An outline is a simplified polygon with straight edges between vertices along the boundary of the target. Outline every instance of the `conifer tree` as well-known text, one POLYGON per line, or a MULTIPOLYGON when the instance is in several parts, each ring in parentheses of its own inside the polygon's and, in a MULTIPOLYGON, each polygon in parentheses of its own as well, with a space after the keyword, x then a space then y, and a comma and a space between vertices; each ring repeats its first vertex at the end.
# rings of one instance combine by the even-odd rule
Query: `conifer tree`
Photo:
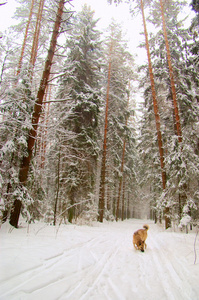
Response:
POLYGON ((73 22, 75 25, 71 28, 70 35, 66 42, 66 45, 68 54, 62 71, 64 75, 61 78, 59 82, 59 91, 57 95, 57 100, 64 100, 55 106, 56 114, 60 115, 57 130, 61 131, 61 145, 66 148, 68 155, 63 158, 62 167, 62 172, 65 179, 62 185, 65 190, 65 205, 68 206, 68 219, 71 223, 77 212, 76 203, 81 199, 88 199, 90 193, 94 193, 94 186, 96 175, 96 167, 99 150, 98 140, 99 130, 100 97, 101 81, 101 58, 102 54, 100 40, 100 33, 96 29, 97 22, 94 18, 94 13, 86 4, 78 14, 74 17, 73 22), (64 136, 67 132, 74 137, 68 141, 64 136))
MULTIPOLYGON (((178 222, 179 222, 183 214, 184 207, 191 206, 193 209, 195 201, 198 201, 194 191, 196 186, 195 180, 191 179, 197 176, 197 171, 194 167, 194 161, 197 165, 198 156, 194 154, 198 138, 194 125, 197 121, 197 89, 195 85, 197 80, 198 75, 195 73, 195 69, 193 63, 193 56, 190 50, 192 48, 191 43, 192 38, 189 32, 179 27, 177 19, 178 12, 176 6, 171 6, 172 9, 168 15, 171 19, 167 18, 168 34, 171 50, 173 67, 176 83, 177 97, 179 101, 179 107, 183 136, 185 136, 185 141, 178 145, 178 138, 176 135, 176 127, 172 125, 175 124, 175 117, 172 111, 172 94, 166 57, 165 42, 162 36, 162 31, 158 32, 150 41, 150 45, 152 50, 152 60, 154 67, 154 74, 157 79, 156 87, 159 105, 161 109, 160 113, 163 124, 163 137, 166 147, 166 152, 165 161, 167 177, 167 187, 159 201, 157 195, 156 198, 157 201, 155 205, 157 210, 163 208, 166 204, 169 205, 171 212, 171 217, 178 222), (193 131, 195 137, 193 139, 193 131)), ((157 18, 157 10, 153 13, 157 18)))
POLYGON ((128 108, 128 83, 132 76, 131 70, 132 66, 132 58, 126 49, 126 44, 123 38, 123 36, 118 24, 113 21, 110 26, 107 47, 108 45, 107 54, 107 66, 106 70, 107 78, 106 104, 104 130, 103 152, 102 159, 100 189, 99 200, 99 221, 103 223, 103 217, 117 211, 117 219, 119 214, 120 202, 110 205, 110 200, 105 194, 108 188, 109 190, 109 197, 111 191, 110 186, 108 187, 108 182, 112 183, 112 186, 117 185, 121 174, 121 164, 123 148, 123 139, 126 138, 129 129, 126 125, 126 119, 129 113, 128 108), (107 212, 107 209, 112 207, 111 211, 107 212), (107 98, 108 100, 108 108, 107 105, 107 98), (106 139, 104 138, 106 133, 106 139), (104 154, 106 150, 106 156, 104 154))

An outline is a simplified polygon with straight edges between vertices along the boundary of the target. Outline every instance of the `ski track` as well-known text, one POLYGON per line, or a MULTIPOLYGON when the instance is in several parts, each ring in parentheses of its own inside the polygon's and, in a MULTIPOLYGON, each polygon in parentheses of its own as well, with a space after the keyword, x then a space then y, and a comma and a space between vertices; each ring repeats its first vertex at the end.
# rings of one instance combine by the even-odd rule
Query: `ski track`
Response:
POLYGON ((41 300, 46 299, 46 294, 48 300, 126 300, 138 299, 155 300, 198 300, 199 297, 189 281, 189 273, 185 266, 186 262, 178 252, 169 245, 167 245, 167 241, 159 237, 161 233, 154 224, 149 221, 150 228, 147 241, 147 248, 144 253, 134 250, 132 243, 132 235, 135 230, 142 227, 142 221, 135 223, 129 223, 129 228, 125 226, 125 230, 116 225, 114 229, 107 227, 86 228, 86 230, 80 227, 74 231, 74 235, 70 245, 69 244, 61 250, 57 249, 57 253, 45 258, 42 263, 20 273, 14 275, 4 281, 0 282, 0 300, 41 300), (74 238, 77 233, 77 240, 74 238))
POLYGON ((184 278, 184 275, 183 275, 185 271, 178 258, 176 256, 175 258, 175 262, 171 262, 167 252, 166 254, 165 251, 162 247, 158 245, 154 238, 150 240, 153 247, 152 255, 153 263, 154 263, 157 274, 157 278, 160 278, 160 282, 162 285, 163 290, 165 295, 163 299, 175 300, 176 299, 185 299, 189 300, 193 299, 198 299, 196 295, 192 295, 192 298, 190 299, 190 293, 191 289, 190 285, 187 281, 188 277, 184 278), (182 270, 181 274, 178 274, 177 270, 176 272, 175 265, 179 264, 181 268, 180 269, 182 270))
MULTIPOLYGON (((74 258, 74 253, 73 253, 77 248, 77 250, 82 247, 85 243, 86 242, 82 242, 77 244, 69 249, 67 249, 62 252, 52 256, 52 257, 45 258, 43 263, 38 266, 35 267, 25 271, 12 277, 3 284, 1 286, 0 284, 1 290, 8 290, 8 287, 11 285, 16 287, 12 289, 9 289, 10 290, 1 296, 3 297, 9 295, 9 294, 14 292, 20 288, 31 282, 41 276, 45 276, 45 273, 48 273, 64 262, 70 261, 73 256, 74 258)), ((31 293, 38 289, 38 290, 44 287, 42 283, 41 286, 39 285, 33 290, 27 290, 26 293, 31 293)), ((89 245, 91 241, 95 240, 97 238, 93 238, 93 239, 86 241, 87 245, 89 245)), ((48 281, 46 286, 50 285, 48 281)), ((58 278, 59 282, 60 278, 58 278)))

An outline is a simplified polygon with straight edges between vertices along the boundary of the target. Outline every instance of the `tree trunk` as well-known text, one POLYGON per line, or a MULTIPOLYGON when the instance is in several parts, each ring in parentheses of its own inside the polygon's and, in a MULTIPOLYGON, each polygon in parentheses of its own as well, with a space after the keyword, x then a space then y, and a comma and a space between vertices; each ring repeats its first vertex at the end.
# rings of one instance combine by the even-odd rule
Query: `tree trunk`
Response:
POLYGON ((10 224, 16 228, 18 228, 18 222, 20 214, 20 212, 22 204, 20 200, 15 200, 12 208, 10 219, 10 224))
POLYGON ((49 118, 50 104, 49 102, 48 102, 51 96, 51 86, 49 85, 48 84, 45 93, 45 95, 43 105, 43 110, 40 116, 40 120, 41 126, 38 128, 36 146, 36 154, 38 158, 37 160, 38 162, 38 168, 43 169, 45 164, 46 152, 47 138, 47 134, 48 130, 47 130, 49 118), (46 105, 47 103, 47 107, 46 105))
POLYGON ((130 217, 130 194, 128 191, 127 200, 127 219, 131 218, 130 217))
MULTIPOLYGON (((182 141, 182 135, 180 119, 178 107, 176 91, 175 87, 175 83, 172 65, 171 58, 170 50, 169 45, 166 28, 166 24, 165 20, 164 11, 163 1, 161 0, 160 0, 160 4, 161 10, 162 20, 163 30, 166 48, 167 57, 169 70, 169 74, 170 78, 172 95, 173 104, 175 120, 176 129, 179 143, 183 142, 182 141)), ((179 197, 180 199, 180 194, 179 197)))
POLYGON ((118 196, 117 200, 116 215, 116 221, 118 221, 119 211, 120 201, 120 197, 122 185, 123 177, 124 159, 125 155, 126 141, 124 138, 123 147, 122 157, 121 168, 121 176, 119 180, 119 185, 118 196))
MULTIPOLYGON (((43 136, 42 141, 43 141, 42 144, 41 155, 42 153, 41 158, 41 168, 43 169, 45 164, 46 154, 47 138, 47 131, 49 118, 50 104, 49 102, 47 105, 47 110, 45 105, 44 110, 44 128, 41 135, 43 136)), ((50 100, 51 94, 51 87, 50 85, 49 98, 50 100)), ((48 86, 49 88, 49 85, 48 86)))
MULTIPOLYGON (((164 152, 163 148, 162 137, 160 127, 160 119, 157 101, 156 96, 155 84, 154 79, 152 68, 151 58, 150 53, 148 40, 148 36, 144 12, 143 0, 139 0, 141 1, 141 8, 143 20, 144 29, 146 45, 147 54, 149 67, 149 73, 150 77, 152 94, 154 111, 155 116, 156 128, 158 140, 159 154, 160 158, 160 162, 162 173, 162 181, 163 191, 166 187, 166 176, 164 160, 164 152)), ((165 228, 171 227, 170 226, 170 219, 168 215, 169 215, 169 209, 170 208, 166 207, 165 212, 165 228)))
POLYGON ((22 46, 21 53, 18 66, 17 75, 18 76, 20 72, 22 64, 22 60, 23 60, 24 53, 27 37, 30 24, 30 23, 32 16, 33 9, 34 3, 35 0, 32 0, 31 3, 29 16, 28 21, 26 27, 24 38, 23 44, 22 46))
POLYGON ((98 220, 99 222, 103 222, 104 209, 105 195, 105 187, 106 167, 106 162, 107 144, 107 140, 108 120, 108 115, 109 95, 110 84, 111 74, 111 58, 113 43, 111 40, 110 49, 109 59, 108 78, 107 86, 106 103, 105 117, 104 134, 104 140, 103 145, 102 162, 101 171, 100 184, 99 199, 98 216, 98 220))
POLYGON ((38 91, 33 113, 32 118, 32 125, 33 129, 31 129, 29 133, 28 146, 28 155, 26 158, 24 155, 22 162, 19 173, 19 179, 22 184, 26 184, 31 158, 32 158, 32 153, 37 133, 37 129, 40 115, 42 108, 42 104, 46 87, 47 87, 49 77, 52 63, 59 33, 59 29, 61 24, 61 20, 65 1, 61 0, 59 3, 58 11, 56 17, 56 19, 52 36, 45 65, 42 78, 40 84, 39 90, 38 91))
POLYGON ((60 179, 60 160, 61 156, 60 154, 61 150, 59 148, 58 159, 57 174, 57 189, 55 201, 54 212, 54 220, 53 224, 54 226, 56 225, 57 213, 58 199, 59 195, 60 179))
MULTIPOLYGON (((59 3, 53 30, 50 46, 45 64, 43 73, 42 78, 40 82, 40 86, 37 94, 37 98, 35 104, 32 117, 32 128, 29 133, 29 137, 27 141, 28 147, 27 151, 28 155, 23 157, 19 172, 19 180, 21 184, 26 185, 30 164, 31 159, 32 157, 32 153, 36 138, 39 119, 42 108, 42 104, 46 87, 47 87, 49 77, 52 63, 54 55, 60 28, 61 22, 65 1, 66 0, 60 0, 59 3)), ((18 220, 19 216, 15 216, 15 209, 16 203, 14 203, 14 207, 11 212, 10 223, 12 219, 16 220, 13 226, 17 227, 18 220)), ((21 207, 20 205, 19 214, 21 207)))
POLYGON ((123 186, 122 201, 122 213, 121 220, 124 221, 122 220, 126 219, 127 213, 126 215, 125 204, 125 177, 123 173, 123 186))
POLYGON ((161 0, 160 1, 161 12, 162 18, 163 30, 166 48, 167 56, 169 71, 171 86, 172 95, 173 103, 175 118, 176 127, 178 139, 179 143, 182 142, 182 136, 180 120, 178 108, 176 92, 175 85, 173 70, 171 61, 171 57, 168 39, 167 35, 166 26, 165 20, 164 13, 163 1, 161 0))
POLYGON ((74 205, 75 201, 75 190, 72 186, 72 188, 70 192, 70 198, 69 196, 70 200, 70 206, 68 210, 68 220, 71 224, 74 217, 75 213, 75 209, 74 205))
MULTIPOLYGON (((110 184, 107 184, 107 192, 106 190, 107 198, 107 211, 111 212, 111 195, 110 184)), ((107 178, 109 178, 109 174, 108 165, 107 167, 106 171, 107 169, 106 175, 107 173, 107 178)))
POLYGON ((37 16, 37 19, 35 29, 33 41, 31 52, 30 64, 31 68, 31 72, 32 74, 33 70, 35 63, 37 55, 38 45, 40 31, 42 15, 43 13, 44 1, 46 0, 40 0, 39 5, 37 16))

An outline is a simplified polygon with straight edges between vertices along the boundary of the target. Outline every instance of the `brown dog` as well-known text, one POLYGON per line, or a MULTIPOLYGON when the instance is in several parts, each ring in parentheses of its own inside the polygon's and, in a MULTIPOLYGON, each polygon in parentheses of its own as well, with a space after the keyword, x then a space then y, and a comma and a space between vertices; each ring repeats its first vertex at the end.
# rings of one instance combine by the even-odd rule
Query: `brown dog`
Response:
POLYGON ((141 250, 143 253, 145 248, 146 250, 146 246, 147 246, 145 242, 147 237, 147 232, 149 228, 149 226, 147 225, 143 225, 143 228, 145 229, 140 229, 135 232, 134 231, 133 238, 133 244, 136 250, 141 250))

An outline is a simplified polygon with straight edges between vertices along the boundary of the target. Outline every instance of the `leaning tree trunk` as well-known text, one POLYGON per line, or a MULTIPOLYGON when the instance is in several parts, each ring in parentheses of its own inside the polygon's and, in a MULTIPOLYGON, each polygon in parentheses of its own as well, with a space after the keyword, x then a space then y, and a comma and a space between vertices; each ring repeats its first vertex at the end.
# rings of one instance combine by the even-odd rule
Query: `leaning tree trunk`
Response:
MULTIPOLYGON (((160 119, 157 101, 156 96, 155 84, 154 79, 152 68, 151 57, 149 47, 148 36, 144 12, 143 0, 139 0, 141 1, 141 8, 143 21, 145 38, 146 44, 147 55, 148 59, 149 71, 151 86, 153 103, 155 118, 157 135, 158 139, 159 154, 160 158, 160 162, 162 173, 162 184, 164 190, 166 187, 166 176, 164 158, 164 152, 163 148, 162 137, 160 127, 160 119)), ((169 215, 169 207, 166 207, 164 214, 165 216, 165 228, 171 227, 170 226, 170 219, 168 215, 169 215)))
MULTIPOLYGON (((30 164, 31 159, 34 145, 36 138, 39 119, 42 108, 42 104, 46 87, 47 87, 49 77, 52 64, 58 37, 61 23, 65 0, 60 0, 59 3, 55 21, 50 46, 45 64, 43 73, 42 78, 40 82, 40 86, 37 95, 36 101, 34 107, 32 118, 32 128, 29 133, 29 137, 27 143, 27 151, 28 155, 23 157, 20 168, 19 173, 19 181, 21 185, 26 185, 30 164)), ((11 213, 10 224, 17 228, 18 222, 21 207, 16 211, 16 203, 14 203, 11 213), (12 222, 13 219, 16 222, 12 222)))
POLYGON ((42 104, 49 77, 52 64, 58 37, 59 33, 59 29, 61 24, 61 20, 65 1, 61 0, 59 3, 58 11, 56 17, 56 19, 52 36, 45 65, 42 78, 40 84, 39 90, 38 91, 33 113, 32 118, 32 128, 29 133, 28 146, 28 156, 24 156, 22 162, 19 173, 19 179, 22 184, 26 184, 29 169, 30 163, 32 157, 32 153, 37 133, 37 130, 40 114, 42 110, 42 104))
POLYGON ((107 140, 108 120, 108 116, 109 96, 110 83, 111 75, 111 58, 113 43, 111 39, 110 50, 109 58, 108 77, 107 87, 106 102, 105 118, 104 129, 104 140, 103 144, 102 163, 101 169, 100 184, 99 199, 98 216, 98 220, 99 222, 103 222, 104 209, 105 195, 105 187, 106 167, 106 162, 107 144, 107 140))

